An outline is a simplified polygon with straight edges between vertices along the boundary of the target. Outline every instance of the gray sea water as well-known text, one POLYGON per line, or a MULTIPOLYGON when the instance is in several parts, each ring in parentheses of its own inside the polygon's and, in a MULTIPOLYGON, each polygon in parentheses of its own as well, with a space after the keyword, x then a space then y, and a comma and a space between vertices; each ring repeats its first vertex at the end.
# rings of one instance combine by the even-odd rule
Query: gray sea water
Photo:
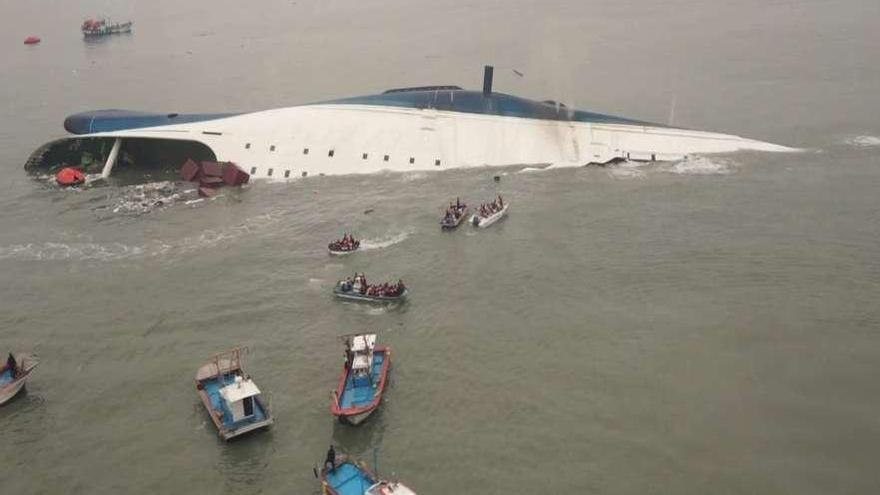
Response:
POLYGON ((581 493, 634 494, 877 493, 880 489, 880 308, 880 32, 877 0, 603 1, 237 1, 0 1, 0 350, 34 351, 42 358, 24 394, 0 409, 0 493, 318 493, 312 470, 331 441, 423 494, 581 493), (260 183, 210 201, 187 203, 188 193, 116 185, 64 192, 26 175, 21 166, 35 147, 64 133, 60 123, 71 113, 100 107, 172 111, 248 111, 423 84, 479 86, 484 63, 496 65, 496 90, 636 118, 747 136, 806 149, 797 154, 738 154, 672 163, 534 171, 511 169, 315 178, 289 183, 260 183), (269 432, 222 444, 196 397, 192 375, 211 353, 240 344, 251 346, 247 369, 271 396, 278 423, 269 432), (340 368, 340 333, 372 329, 395 351, 391 382, 382 409, 361 428, 336 425, 329 414, 330 394, 340 368), (402 277, 413 290, 410 303, 386 310, 336 302, 328 295, 334 281, 357 270, 375 279, 402 277), (450 197, 483 202, 498 192, 512 204, 509 218, 485 231, 439 232, 440 208, 450 197), (135 21, 134 34, 86 44, 77 30, 84 17, 100 14, 135 21), (370 249, 342 260, 328 258, 323 246, 347 228, 362 236, 370 249), (21 44, 31 33, 43 37, 39 46, 21 44))

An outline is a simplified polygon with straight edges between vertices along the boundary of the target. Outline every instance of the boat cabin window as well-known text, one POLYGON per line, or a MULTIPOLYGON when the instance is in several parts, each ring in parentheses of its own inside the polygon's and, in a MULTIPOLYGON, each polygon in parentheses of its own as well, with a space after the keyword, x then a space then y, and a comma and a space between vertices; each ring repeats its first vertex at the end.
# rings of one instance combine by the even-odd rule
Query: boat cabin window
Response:
POLYGON ((245 149, 250 149, 251 145, 251 143, 246 143, 245 145, 245 149))
POLYGON ((271 168, 269 168, 267 172, 268 177, 269 176, 272 176, 273 172, 273 169, 271 168))
POLYGON ((251 417, 254 413, 254 397, 247 397, 242 400, 243 406, 244 417, 251 417))
POLYGON ((291 171, 289 170, 285 170, 284 176, 285 178, 289 178, 290 174, 291 171))
POLYGON ((440 166, 441 162, 439 159, 436 159, 435 162, 435 166, 440 166))
POLYGON ((306 177, 307 176, 307 172, 305 171, 303 171, 301 175, 302 177, 306 177))
POLYGON ((384 161, 387 162, 388 162, 390 157, 386 154, 385 156, 384 154, 384 161))
POLYGON ((271 145, 270 148, 270 152, 271 152, 275 151, 276 147, 275 145, 271 145))
POLYGON ((335 152, 335 150, 331 149, 330 151, 329 149, 328 155, 329 157, 333 157, 335 152))
POLYGON ((414 157, 410 157, 409 159, 409 163, 412 164, 414 164, 414 157))
POLYGON ((368 158, 368 154, 367 153, 363 153, 362 155, 362 159, 366 160, 368 158))
POLYGON ((309 148, 304 148, 303 150, 303 154, 306 155, 309 153, 309 148))
POLYGON ((251 172, 250 170, 251 175, 252 175, 256 174, 257 168, 255 167, 251 167, 251 172))

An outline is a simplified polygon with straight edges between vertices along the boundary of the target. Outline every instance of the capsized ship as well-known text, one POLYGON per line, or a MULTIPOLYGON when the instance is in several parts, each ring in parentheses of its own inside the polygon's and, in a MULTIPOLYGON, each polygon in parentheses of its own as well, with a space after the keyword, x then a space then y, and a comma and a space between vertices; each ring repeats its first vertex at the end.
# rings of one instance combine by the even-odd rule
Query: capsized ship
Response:
POLYGON ((573 166, 627 160, 655 161, 678 160, 689 154, 727 153, 743 150, 774 152, 796 151, 792 148, 732 135, 671 127, 665 125, 573 109, 553 101, 537 101, 493 91, 493 68, 485 67, 483 91, 466 90, 456 86, 433 86, 393 89, 377 94, 240 114, 167 114, 117 110, 99 110, 70 115, 64 122, 65 129, 74 135, 46 143, 32 154, 24 168, 35 173, 54 172, 65 166, 78 166, 88 173, 100 173, 105 177, 122 169, 155 174, 157 169, 176 172, 186 159, 233 162, 256 178, 289 179, 320 175, 360 174, 387 171, 403 172, 491 166, 573 166))

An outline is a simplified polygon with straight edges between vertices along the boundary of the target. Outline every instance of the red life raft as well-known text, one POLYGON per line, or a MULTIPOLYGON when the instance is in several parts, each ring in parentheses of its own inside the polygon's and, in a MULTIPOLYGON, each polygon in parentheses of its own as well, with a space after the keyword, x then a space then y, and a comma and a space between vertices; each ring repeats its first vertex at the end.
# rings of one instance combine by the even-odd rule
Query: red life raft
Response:
POLYGON ((79 185, 83 184, 85 181, 85 175, 78 169, 70 167, 67 167, 60 170, 55 176, 57 183, 61 186, 65 187, 79 185))
POLYGON ((24 44, 29 44, 27 45, 35 44, 39 43, 42 40, 38 37, 34 36, 29 36, 24 40, 24 44))

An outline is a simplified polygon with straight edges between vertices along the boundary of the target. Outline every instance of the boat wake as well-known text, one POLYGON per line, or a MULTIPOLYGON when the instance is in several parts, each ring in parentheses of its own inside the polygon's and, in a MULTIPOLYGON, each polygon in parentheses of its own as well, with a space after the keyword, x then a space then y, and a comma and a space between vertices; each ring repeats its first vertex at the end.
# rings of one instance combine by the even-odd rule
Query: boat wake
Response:
POLYGON ((397 244, 402 242, 408 238, 411 232, 404 232, 393 236, 376 239, 362 239, 360 250, 362 251, 379 249, 383 249, 397 244))
POLYGON ((862 135, 848 138, 844 141, 847 145, 859 147, 873 147, 880 146, 880 137, 872 136, 862 135))

